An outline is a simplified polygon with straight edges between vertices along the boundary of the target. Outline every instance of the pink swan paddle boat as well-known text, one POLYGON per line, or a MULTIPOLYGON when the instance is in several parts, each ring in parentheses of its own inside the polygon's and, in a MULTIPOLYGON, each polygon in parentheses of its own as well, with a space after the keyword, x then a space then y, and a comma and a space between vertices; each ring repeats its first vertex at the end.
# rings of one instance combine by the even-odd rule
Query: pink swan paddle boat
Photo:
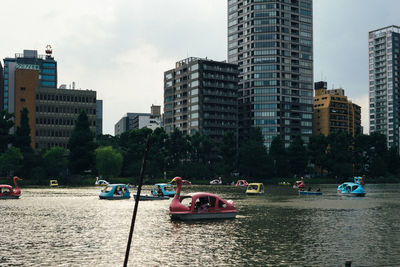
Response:
POLYGON ((293 188, 297 188, 298 189, 303 190, 306 186, 303 180, 303 178, 302 176, 300 181, 296 181, 293 185, 293 188))
POLYGON ((0 199, 17 199, 20 197, 21 193, 21 191, 19 187, 18 188, 17 180, 22 180, 22 179, 16 176, 13 177, 13 183, 14 181, 15 188, 9 185, 0 185, 0 199))
POLYGON ((225 200, 214 194, 205 192, 193 193, 184 196, 180 196, 182 186, 184 182, 181 177, 175 177, 171 182, 175 182, 177 186, 176 192, 172 201, 170 205, 170 213, 171 219, 184 220, 192 220, 215 219, 222 219, 235 218, 237 211, 232 200, 225 200))
POLYGON ((221 185, 222 184, 222 180, 220 176, 219 178, 214 180, 210 181, 210 184, 215 185, 221 185))
POLYGON ((235 186, 247 186, 250 184, 245 180, 239 180, 237 181, 235 186))

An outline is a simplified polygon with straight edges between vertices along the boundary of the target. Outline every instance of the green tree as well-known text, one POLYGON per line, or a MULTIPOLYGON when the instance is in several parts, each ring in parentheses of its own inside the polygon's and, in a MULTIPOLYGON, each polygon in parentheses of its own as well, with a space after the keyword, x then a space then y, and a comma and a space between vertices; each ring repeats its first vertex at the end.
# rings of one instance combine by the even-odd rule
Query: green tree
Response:
POLYGON ((115 150, 110 146, 106 146, 108 147, 100 147, 95 150, 96 160, 96 165, 99 176, 100 175, 104 177, 116 177, 120 174, 122 165, 123 163, 123 157, 121 153, 115 150))
POLYGON ((327 139, 324 135, 320 134, 321 135, 314 135, 310 137, 310 140, 307 147, 308 154, 309 156, 310 162, 314 164, 314 169, 318 170, 320 176, 322 174, 323 170, 327 168, 327 157, 326 153, 328 148, 328 143, 327 139))
POLYGON ((185 137, 182 132, 177 129, 176 129, 170 134, 169 139, 167 145, 168 156, 167 157, 167 167, 169 170, 173 170, 177 173, 174 174, 179 174, 179 170, 178 167, 185 161, 186 163, 189 159, 190 143, 186 135, 185 137))
POLYGON ((233 172, 238 170, 237 162, 238 160, 237 138, 234 132, 230 131, 228 133, 224 134, 222 141, 219 148, 220 154, 222 160, 224 171, 226 176, 230 175, 233 172))
POLYGON ((390 147, 387 153, 386 160, 388 171, 393 175, 398 175, 400 171, 400 160, 399 151, 397 146, 393 146, 391 147, 390 147))
POLYGON ((300 136, 296 136, 291 142, 288 148, 288 155, 290 166, 291 173, 297 176, 301 176, 304 175, 308 162, 307 151, 303 141, 301 137, 300 136))
POLYGON ((270 158, 268 155, 266 147, 264 146, 264 142, 262 134, 260 128, 252 128, 249 132, 248 137, 241 143, 239 155, 239 171, 241 175, 252 178, 269 178, 272 167, 272 163, 270 158))
POLYGON ((68 165, 68 153, 66 149, 61 147, 52 147, 48 149, 43 153, 42 158, 45 163, 44 167, 49 178, 50 177, 55 177, 57 180, 59 176, 60 178, 61 173, 67 169, 68 165))
POLYGON ((14 146, 20 149, 22 153, 28 153, 33 151, 33 150, 31 146, 31 141, 30 132, 31 130, 29 124, 29 111, 25 108, 23 108, 20 113, 20 124, 21 125, 17 126, 15 135, 14 146))
POLYGON ((4 153, 0 154, 0 174, 3 174, 7 176, 9 175, 18 174, 19 170, 21 169, 22 165, 23 156, 19 148, 13 147, 9 147, 4 153))
POLYGON ((68 147, 70 151, 69 158, 69 165, 70 169, 73 174, 79 174, 83 173, 83 171, 92 169, 94 165, 94 151, 96 146, 94 142, 94 133, 90 130, 89 125, 88 117, 83 110, 78 117, 77 122, 75 126, 71 136, 69 140, 68 147))
POLYGON ((132 130, 125 132, 121 135, 119 139, 120 143, 120 149, 123 155, 124 162, 123 165, 122 174, 125 176, 138 176, 140 172, 141 165, 142 163, 143 153, 145 149, 146 141, 147 136, 152 134, 152 130, 147 128, 141 128, 143 129, 132 130))
POLYGON ((118 149, 119 147, 119 136, 113 136, 108 134, 106 135, 98 135, 96 138, 96 143, 98 147, 105 146, 111 146, 115 149, 118 149))
MULTIPOLYGON (((146 174, 152 178, 160 178, 164 176, 164 172, 166 174, 166 164, 167 150, 166 146, 169 138, 164 129, 160 128, 156 128, 152 133, 150 139, 149 150, 146 170, 146 174)), ((142 156, 143 156, 144 151, 143 149, 142 156)))
POLYGON ((272 140, 271 145, 269 151, 269 155, 271 159, 273 162, 273 173, 275 177, 279 177, 282 178, 288 175, 289 173, 289 163, 287 157, 287 152, 285 148, 284 144, 280 136, 277 136, 272 140))
POLYGON ((348 134, 344 132, 339 132, 337 133, 330 133, 327 138, 329 145, 327 155, 327 163, 328 161, 327 167, 330 173, 341 179, 353 176, 352 156, 352 152, 351 148, 352 148, 353 141, 352 137, 348 134))
POLYGON ((8 144, 12 143, 12 135, 9 134, 10 130, 14 125, 14 123, 12 119, 14 118, 14 114, 13 113, 9 113, 7 110, 3 109, 4 110, 0 110, 0 153, 2 153, 6 151, 8 146, 8 144))

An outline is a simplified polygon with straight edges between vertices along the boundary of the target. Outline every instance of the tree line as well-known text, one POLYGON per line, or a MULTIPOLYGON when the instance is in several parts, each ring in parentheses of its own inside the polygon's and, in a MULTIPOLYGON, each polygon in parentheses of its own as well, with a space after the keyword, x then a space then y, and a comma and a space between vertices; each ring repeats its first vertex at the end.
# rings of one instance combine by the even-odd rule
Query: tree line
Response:
POLYGON ((187 135, 178 130, 168 135, 161 127, 154 130, 146 128, 125 132, 119 136, 99 135, 95 138, 95 134, 90 131, 88 118, 85 112, 81 112, 68 143, 68 149, 60 147, 51 147, 38 153, 34 152, 31 146, 28 111, 25 109, 21 111, 21 122, 12 135, 8 131, 14 126, 13 115, 3 110, 0 119, 0 176, 15 175, 26 177, 38 184, 46 184, 50 178, 56 177, 66 184, 79 184, 83 176, 100 176, 104 178, 121 177, 135 177, 139 175, 146 139, 149 135, 150 144, 145 175, 150 180, 180 176, 191 179, 208 181, 220 176, 230 181, 239 178, 267 181, 276 178, 287 180, 302 176, 317 177, 330 177, 335 182, 363 175, 380 179, 384 182, 385 177, 398 177, 400 173, 400 159, 397 147, 387 148, 386 136, 378 133, 373 133, 369 135, 359 134, 354 137, 343 132, 332 133, 327 136, 321 135, 311 137, 308 144, 304 144, 300 136, 295 137, 287 148, 279 136, 274 138, 269 149, 264 146, 264 141, 261 131, 257 128, 251 129, 246 137, 238 141, 237 135, 232 132, 226 133, 220 142, 215 143, 206 135, 199 134, 187 135))

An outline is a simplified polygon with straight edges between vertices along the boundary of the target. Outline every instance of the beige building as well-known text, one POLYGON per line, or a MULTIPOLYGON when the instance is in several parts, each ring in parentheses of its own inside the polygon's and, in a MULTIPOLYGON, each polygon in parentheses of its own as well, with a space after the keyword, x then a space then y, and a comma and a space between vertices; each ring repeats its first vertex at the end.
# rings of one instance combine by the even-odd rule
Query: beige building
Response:
POLYGON ((316 82, 315 85, 314 110, 313 127, 313 134, 316 135, 322 134, 326 136, 330 133, 344 131, 354 136, 356 133, 361 132, 361 107, 351 102, 344 94, 344 89, 335 89, 327 90, 327 82, 316 82))

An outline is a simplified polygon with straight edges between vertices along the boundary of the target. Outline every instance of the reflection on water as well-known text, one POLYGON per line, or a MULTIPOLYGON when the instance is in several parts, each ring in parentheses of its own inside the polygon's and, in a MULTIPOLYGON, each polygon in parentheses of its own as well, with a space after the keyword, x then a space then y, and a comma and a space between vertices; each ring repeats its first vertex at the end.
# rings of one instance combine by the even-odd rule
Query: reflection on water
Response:
MULTIPOLYGON (((239 215, 233 220, 198 222, 174 222, 169 219, 168 210, 170 200, 140 202, 129 262, 129 266, 250 266, 344 266, 345 260, 351 260, 354 266, 394 266, 400 262, 400 185, 366 185, 367 196, 363 198, 347 197, 336 195, 336 185, 321 185, 322 196, 300 196, 290 187, 267 186, 264 196, 245 196, 245 189, 228 186, 200 186, 184 187, 184 192, 207 191, 219 194, 222 198, 234 200, 239 215)), ((0 200, 1 217, 0 266, 122 266, 124 257, 134 203, 134 199, 113 201, 99 200, 100 188, 47 188, 23 189, 23 196, 18 200, 0 200)), ((146 186, 144 193, 151 188, 146 186)))

